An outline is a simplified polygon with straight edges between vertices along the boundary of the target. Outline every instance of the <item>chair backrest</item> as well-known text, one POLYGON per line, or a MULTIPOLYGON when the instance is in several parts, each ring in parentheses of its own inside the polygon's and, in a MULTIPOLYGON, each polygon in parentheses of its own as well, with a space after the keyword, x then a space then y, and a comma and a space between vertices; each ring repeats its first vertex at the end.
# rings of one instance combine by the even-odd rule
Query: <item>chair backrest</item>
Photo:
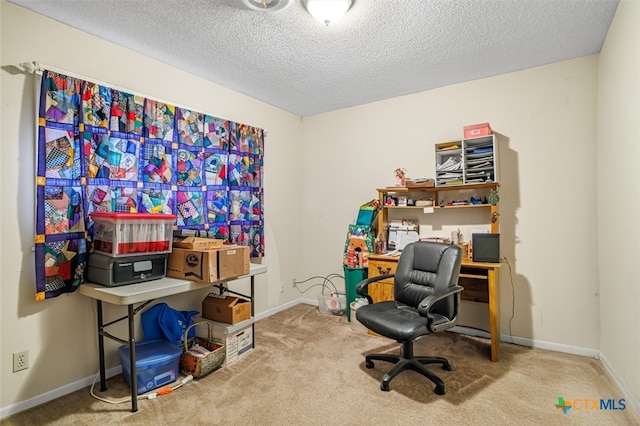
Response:
MULTIPOLYGON (((395 300, 416 308, 423 299, 432 294, 446 289, 457 284, 461 261, 461 249, 454 245, 432 242, 419 241, 408 245, 403 250, 398 262, 394 280, 394 296, 395 300)), ((435 304, 432 311, 451 318, 454 313, 454 298, 447 298, 435 304)))

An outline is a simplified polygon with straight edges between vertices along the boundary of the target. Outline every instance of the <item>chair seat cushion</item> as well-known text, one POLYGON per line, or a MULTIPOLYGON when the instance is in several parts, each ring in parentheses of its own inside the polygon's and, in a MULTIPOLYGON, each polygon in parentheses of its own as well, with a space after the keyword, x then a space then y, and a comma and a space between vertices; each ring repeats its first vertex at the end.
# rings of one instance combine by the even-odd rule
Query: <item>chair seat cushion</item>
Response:
MULTIPOLYGON (((431 333, 427 327, 428 321, 426 317, 420 316, 417 309, 396 301, 385 301, 359 307, 356 311, 356 319, 369 329, 379 334, 392 339, 400 341, 410 340, 418 336, 431 333)), ((435 326, 449 321, 447 317, 437 314, 433 314, 435 326)))

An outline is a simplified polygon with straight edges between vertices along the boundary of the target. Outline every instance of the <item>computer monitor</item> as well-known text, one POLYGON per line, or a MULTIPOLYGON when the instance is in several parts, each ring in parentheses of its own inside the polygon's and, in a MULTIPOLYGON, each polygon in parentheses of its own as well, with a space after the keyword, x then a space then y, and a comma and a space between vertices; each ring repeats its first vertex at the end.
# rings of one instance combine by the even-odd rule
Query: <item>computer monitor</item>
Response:
POLYGON ((474 262, 481 262, 500 263, 500 233, 474 233, 472 236, 472 258, 474 262))

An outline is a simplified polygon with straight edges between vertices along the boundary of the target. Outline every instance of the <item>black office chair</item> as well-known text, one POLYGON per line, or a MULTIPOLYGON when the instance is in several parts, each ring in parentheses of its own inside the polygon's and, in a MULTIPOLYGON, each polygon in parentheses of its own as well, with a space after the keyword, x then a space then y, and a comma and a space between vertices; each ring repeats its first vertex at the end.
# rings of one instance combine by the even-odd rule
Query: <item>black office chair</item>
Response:
POLYGON ((384 375, 380 387, 384 391, 389 391, 389 382, 402 371, 410 369, 422 374, 436 384, 434 391, 439 395, 445 394, 444 382, 424 365, 429 364, 441 364, 444 370, 451 371, 451 366, 447 358, 413 356, 413 343, 418 337, 448 329, 456 325, 462 287, 457 285, 461 262, 461 250, 457 246, 439 243, 420 241, 407 245, 400 256, 395 274, 382 275, 363 280, 356 287, 357 294, 367 297, 369 304, 359 307, 356 311, 356 319, 369 329, 381 335, 395 340, 402 344, 402 355, 382 354, 370 354, 365 356, 366 368, 374 368, 373 359, 394 363, 392 369, 384 375), (374 303, 367 293, 367 286, 372 283, 394 276, 394 300, 374 303))

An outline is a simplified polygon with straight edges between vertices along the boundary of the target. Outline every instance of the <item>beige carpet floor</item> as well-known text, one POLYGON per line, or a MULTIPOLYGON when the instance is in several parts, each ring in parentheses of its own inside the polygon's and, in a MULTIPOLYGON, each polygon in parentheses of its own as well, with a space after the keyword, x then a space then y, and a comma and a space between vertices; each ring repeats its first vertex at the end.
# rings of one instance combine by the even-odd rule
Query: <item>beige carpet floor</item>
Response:
MULTIPOLYGON (((412 371, 403 372, 390 383, 390 392, 381 392, 379 382, 391 364, 377 361, 374 369, 364 368, 364 354, 371 352, 399 352, 399 345, 387 339, 371 336, 347 322, 345 317, 320 314, 315 306, 301 304, 256 322, 256 347, 236 362, 157 399, 139 401, 139 412, 130 413, 130 403, 113 405, 95 399, 84 389, 3 420, 1 425, 37 425, 50 424, 73 425, 171 425, 175 424, 214 425, 438 425, 630 425, 639 423, 632 410, 570 410, 566 415, 554 406, 561 396, 566 400, 583 399, 619 399, 624 397, 609 377, 599 360, 502 343, 500 363, 489 362, 489 344, 487 340, 446 332, 421 338, 415 345, 415 354, 429 354, 447 357, 453 366, 453 371, 434 370, 446 383, 446 396, 435 395, 432 382, 412 371)), ((109 389, 100 395, 116 398, 128 395, 129 390, 119 374, 108 381, 109 389)))

